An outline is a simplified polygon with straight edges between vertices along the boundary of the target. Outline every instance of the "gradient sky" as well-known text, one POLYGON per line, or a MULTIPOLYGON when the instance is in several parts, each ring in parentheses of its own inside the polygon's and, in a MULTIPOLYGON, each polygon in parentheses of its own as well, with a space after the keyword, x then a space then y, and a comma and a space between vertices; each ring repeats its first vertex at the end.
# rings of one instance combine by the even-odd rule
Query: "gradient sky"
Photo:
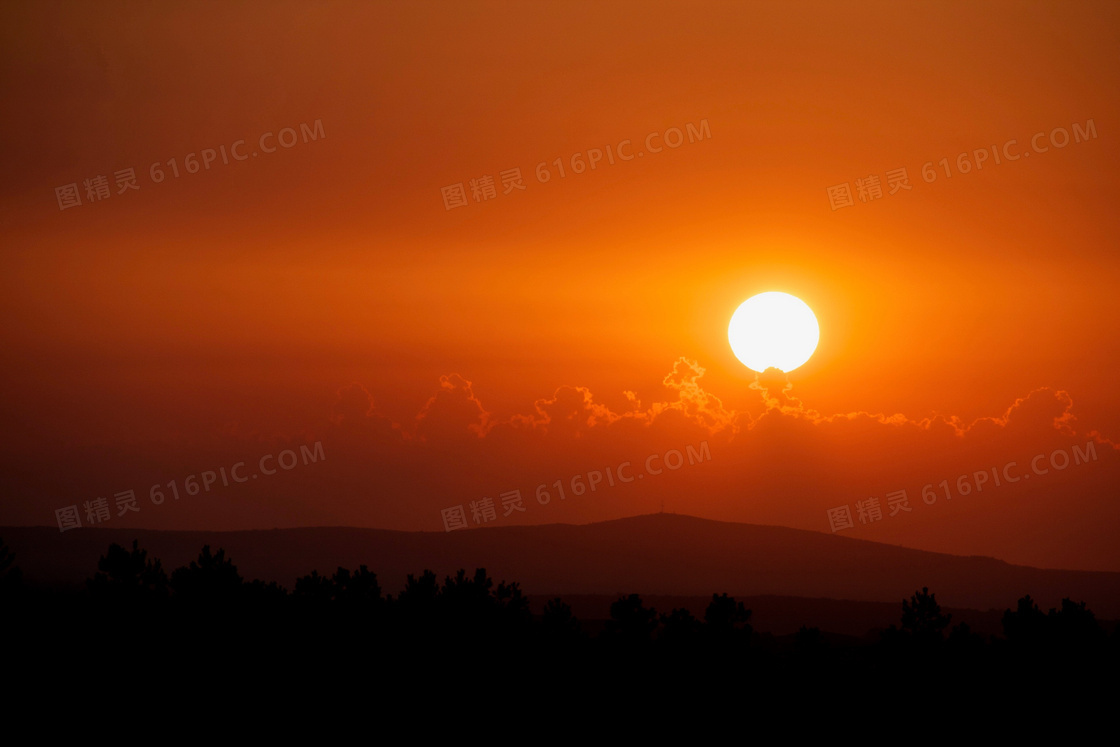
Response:
POLYGON ((443 531, 440 510, 520 488, 528 509, 487 525, 592 521, 658 510, 830 532, 827 509, 878 496, 885 518, 842 531, 846 536, 1041 565, 1118 570, 1120 400, 1113 374, 1120 352, 1116 307, 1120 10, 1114 3, 192 3, 178 4, 8 2, 0 12, 3 58, 2 163, 4 415, 0 524, 55 524, 55 509, 134 489, 142 511, 111 517, 106 526, 218 529, 337 524, 443 531), (817 312, 822 343, 809 363, 764 392, 729 350, 725 326, 739 302, 768 289, 796 294, 817 312), (321 440, 327 460, 246 484, 153 506, 147 489, 203 471, 321 440), (535 486, 708 441, 712 460, 589 496, 537 504, 535 486), (1032 457, 1093 442, 1099 459, 970 496, 922 504, 921 486, 1032 457), (906 167, 912 189, 832 210, 827 188, 906 167), (571 155, 625 141, 643 156, 572 174, 571 155), (496 197, 447 211, 440 189, 490 175, 496 197), (645 154, 645 136, 705 122, 711 137, 645 154), (184 157, 241 140, 245 158, 187 174, 184 157), (267 134, 320 122, 323 137, 264 153, 258 139, 267 134), (885 493, 906 488, 914 511, 887 518, 885 493), (503 195, 499 172, 520 167, 526 189, 503 195), (982 168, 959 173, 957 154, 990 149, 982 168), (107 176, 111 197, 90 202, 82 181, 107 176), (55 187, 79 186, 83 204, 60 210, 55 187), (133 167, 139 188, 118 195, 113 172, 133 167), (1057 127, 1072 136, 1065 148, 1050 142, 1057 127), (995 164, 992 147, 1021 157, 995 164))

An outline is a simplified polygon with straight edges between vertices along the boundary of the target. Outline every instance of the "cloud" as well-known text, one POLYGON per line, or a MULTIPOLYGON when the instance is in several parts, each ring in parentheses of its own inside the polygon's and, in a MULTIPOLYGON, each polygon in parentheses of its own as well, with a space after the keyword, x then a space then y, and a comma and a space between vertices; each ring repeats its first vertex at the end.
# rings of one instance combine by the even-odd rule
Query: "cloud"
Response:
POLYGON ((471 382, 455 373, 439 377, 440 388, 425 404, 417 415, 414 433, 420 439, 427 442, 437 441, 442 442, 464 439, 483 438, 491 426, 491 417, 473 391, 471 382))
POLYGON ((1120 569, 1120 548, 1113 539, 1120 526, 1114 495, 1120 469, 1113 442, 1075 416, 1075 400, 1067 391, 1042 387, 1026 394, 989 416, 966 421, 955 415, 851 412, 825 414, 807 406, 781 372, 762 372, 753 388, 758 400, 736 412, 705 386, 705 370, 697 361, 679 358, 654 391, 625 391, 613 409, 579 383, 566 384, 508 417, 496 417, 460 373, 443 375, 416 415, 393 423, 362 383, 345 384, 307 432, 275 442, 236 432, 203 447, 193 443, 119 454, 109 461, 101 452, 83 454, 73 462, 85 466, 36 491, 53 503, 35 509, 44 516, 85 496, 159 484, 244 460, 250 468, 260 456, 322 441, 326 460, 230 488, 218 497, 147 511, 136 521, 168 528, 185 524, 245 528, 323 523, 442 531, 441 509, 521 491, 527 511, 498 516, 494 524, 598 521, 654 511, 664 501, 666 510, 716 519, 829 531, 827 510, 874 497, 886 504, 886 495, 905 489, 915 510, 844 531, 851 536, 945 552, 986 554, 1036 565, 1120 569), (943 487, 980 471, 990 474, 985 491, 945 498, 943 487), (1086 452, 1087 438, 1099 444, 1092 459, 1063 468, 1049 458, 1057 450, 1086 452), (580 476, 586 486, 593 471, 604 476, 595 492, 575 493, 570 480, 580 476), (996 486, 992 470, 1011 464, 1020 481, 996 486), (1027 473, 1039 453, 1051 467, 1049 474, 1027 473), (934 505, 923 502, 923 489, 932 485, 941 497, 934 505), (611 483, 624 463, 633 481, 611 483), (554 497, 547 504, 538 500, 542 488, 554 497), (650 456, 661 472, 645 471, 650 456), (692 454, 709 455, 693 464, 692 454))
POLYGON ((723 432, 733 434, 738 428, 738 416, 736 412, 726 409, 718 397, 706 391, 698 382, 707 371, 695 361, 690 361, 682 357, 675 362, 672 370, 663 380, 664 386, 677 395, 676 401, 655 403, 647 413, 650 423, 658 418, 676 414, 690 422, 705 427, 713 434, 723 432))
POLYGON ((1015 430, 1028 431, 1055 429, 1067 435, 1076 435, 1073 426, 1077 418, 1072 414, 1073 401, 1069 393, 1063 390, 1053 390, 1048 387, 1042 387, 1031 392, 1025 397, 1017 399, 1006 411, 1003 416, 994 418, 982 418, 973 423, 974 428, 986 423, 1015 430))
POLYGON ((760 391, 767 408, 793 412, 803 412, 803 406, 800 400, 789 395, 793 385, 788 381, 787 375, 779 369, 771 367, 756 376, 749 386, 751 389, 760 391))
POLYGON ((351 383, 338 390, 331 414, 331 421, 337 424, 362 420, 373 413, 374 409, 373 400, 368 391, 358 383, 351 383))
POLYGON ((569 386, 565 385, 557 389, 551 399, 539 399, 534 402, 534 410, 531 414, 514 416, 506 423, 517 428, 529 428, 560 437, 569 438, 580 438, 593 428, 609 425, 625 416, 612 412, 608 406, 595 403, 592 393, 587 387, 569 386))
MULTIPOLYGON (((527 437, 566 441, 586 439, 595 434, 686 428, 729 439, 757 428, 773 431, 779 418, 793 419, 820 428, 838 429, 850 435, 881 427, 896 435, 902 431, 930 433, 942 441, 947 437, 990 437, 995 430, 1027 436, 1054 433, 1076 437, 1072 398, 1067 391, 1041 387, 1016 400, 1000 415, 979 418, 969 423, 954 415, 934 415, 915 419, 900 413, 889 414, 858 411, 825 415, 804 405, 793 393, 793 386, 786 374, 773 367, 758 375, 749 388, 758 392, 764 411, 758 418, 726 408, 721 399, 700 384, 706 371, 698 362, 681 357, 661 382, 671 396, 655 400, 646 408, 636 391, 623 391, 628 406, 618 413, 596 399, 586 386, 566 385, 557 388, 551 397, 534 400, 531 410, 498 421, 473 391, 473 383, 456 373, 440 376, 439 387, 421 408, 411 425, 391 424, 401 436, 423 442, 473 441, 512 433, 527 437)), ((362 385, 354 383, 339 389, 330 420, 337 425, 385 418, 377 412, 371 396, 362 385)), ((1101 443, 1120 448, 1095 430, 1085 434, 1101 443)))
POLYGON ((332 406, 329 418, 330 427, 337 433, 345 434, 345 440, 354 443, 396 443, 407 437, 399 425, 384 415, 377 412, 373 398, 361 384, 354 382, 340 388, 336 393, 336 400, 332 406))
POLYGON ((1073 399, 1067 391, 1041 387, 1018 399, 1000 416, 981 417, 968 424, 956 415, 934 415, 926 418, 914 419, 901 413, 887 414, 862 411, 825 415, 804 405, 801 400, 791 394, 793 386, 785 373, 775 368, 771 368, 758 375, 749 387, 759 392, 767 412, 761 418, 745 423, 745 427, 752 428, 767 417, 786 416, 807 420, 818 425, 837 424, 872 423, 884 426, 911 426, 925 431, 952 432, 961 439, 970 433, 981 434, 996 429, 1023 434, 1047 434, 1055 431, 1067 436, 1078 435, 1073 427, 1077 420, 1073 412, 1073 399))

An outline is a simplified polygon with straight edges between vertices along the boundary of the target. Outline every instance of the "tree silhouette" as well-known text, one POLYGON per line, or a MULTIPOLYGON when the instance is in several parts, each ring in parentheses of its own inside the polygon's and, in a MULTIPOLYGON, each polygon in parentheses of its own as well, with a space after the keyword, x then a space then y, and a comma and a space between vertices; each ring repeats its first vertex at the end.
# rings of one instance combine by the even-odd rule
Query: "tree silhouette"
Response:
POLYGON ((418 578, 408 573, 405 587, 400 593, 394 605, 397 619, 405 627, 402 633, 409 637, 415 637, 422 633, 429 632, 437 626, 437 604, 440 591, 436 575, 431 571, 426 569, 418 578))
POLYGON ((1031 598, 1029 594, 1017 600, 1017 609, 1013 612, 1009 609, 1004 612, 1002 619, 1002 624, 1005 636, 1009 642, 1015 645, 1038 645, 1044 640, 1046 632, 1046 617, 1031 598))
POLYGON ((352 573, 347 569, 339 567, 332 580, 335 601, 342 605, 347 611, 367 612, 381 609, 385 603, 376 574, 368 570, 367 566, 362 565, 352 573))
POLYGON ((673 647, 683 647, 694 644, 698 638, 701 630, 701 623, 687 609, 673 609, 670 614, 661 616, 661 629, 657 639, 673 647))
POLYGON ((288 600, 289 595, 287 590, 273 581, 266 583, 258 579, 243 584, 243 594, 247 603, 251 608, 259 611, 272 608, 278 608, 288 600))
POLYGON ((901 624, 901 631, 918 642, 927 643, 943 640, 944 632, 951 620, 951 615, 942 615, 934 594, 929 593, 928 587, 923 587, 921 591, 912 595, 909 601, 904 600, 901 624))
POLYGON ((441 605, 448 613, 456 617, 485 615, 491 605, 491 589, 494 583, 487 575, 485 569, 477 568, 473 577, 468 578, 465 569, 460 569, 454 578, 447 577, 439 594, 441 605))
POLYGON ((947 642, 950 649, 958 658, 965 658, 974 661, 979 657, 986 643, 985 637, 972 631, 971 627, 965 621, 953 626, 947 638, 947 642))
MULTIPOLYGON (((275 583, 245 582, 223 550, 204 546, 196 560, 166 576, 160 564, 133 541, 131 551, 114 543, 97 563, 97 573, 88 580, 89 595, 71 595, 39 611, 25 605, 8 605, 16 614, 0 614, 0 631, 9 630, 11 639, 34 641, 34 652, 46 651, 68 627, 78 626, 92 638, 112 641, 112 647, 91 648, 92 672, 110 666, 137 669, 153 661, 189 669, 208 656, 256 672, 336 673, 376 667, 404 677, 429 678, 433 672, 513 671, 536 663, 593 677, 622 672, 642 683, 657 675, 673 682, 714 682, 748 664, 768 681, 809 682, 842 666, 859 678, 903 677, 917 665, 926 680, 948 688, 950 676, 975 679, 994 673, 1025 681, 1043 665, 1053 681, 1090 681, 1081 674, 1106 672, 1115 661, 1120 641, 1110 641, 1085 603, 1063 598, 1061 606, 1044 615, 1028 595, 1002 616, 1007 641, 974 633, 965 622, 948 629, 951 620, 926 586, 903 602, 901 621, 884 633, 880 644, 804 626, 792 638, 767 636, 752 650, 751 611, 726 593, 712 595, 701 621, 682 608, 661 616, 636 594, 621 595, 610 606, 610 617, 597 641, 583 634, 570 606, 557 597, 548 601, 538 623, 529 613, 528 601, 517 582, 495 583, 482 567, 469 574, 463 568, 440 583, 431 569, 409 577, 399 597, 384 596, 377 575, 361 565, 355 571, 340 567, 330 577, 314 571, 298 579, 292 596, 275 583), (144 611, 157 609, 162 612, 144 621, 144 611)), ((14 567, 12 553, 0 541, 0 579, 9 578, 14 567)), ((45 599, 54 592, 33 590, 45 599)))
POLYGON ((746 609, 742 603, 724 593, 720 595, 713 594, 704 616, 705 626, 709 636, 715 640, 727 642, 736 641, 745 643, 749 638, 752 632, 752 627, 749 623, 751 611, 746 609))
POLYGON ((519 584, 500 582, 496 587, 484 568, 477 568, 472 576, 468 576, 465 569, 459 569, 454 577, 448 576, 438 593, 437 606, 443 619, 450 622, 459 632, 461 637, 469 637, 477 641, 482 638, 491 639, 521 634, 532 622, 528 600, 521 591, 519 584))
POLYGON ((188 566, 175 569, 170 576, 170 586, 178 598, 186 602, 196 604, 212 604, 220 602, 229 602, 240 598, 243 590, 243 580, 232 561, 226 558, 224 549, 219 549, 216 554, 212 554, 209 545, 204 545, 197 561, 191 561, 188 566))
POLYGON ((321 575, 314 569, 311 574, 297 579, 292 596, 301 604, 307 606, 324 606, 334 598, 335 591, 332 579, 321 575))
POLYGON ((608 639, 616 641, 624 645, 635 645, 648 642, 658 623, 658 612, 654 609, 644 607, 638 593, 618 598, 610 607, 610 618, 605 625, 604 634, 608 639))
POLYGON ((168 591, 168 579, 159 560, 148 560, 146 551, 138 548, 138 541, 134 540, 131 551, 115 543, 111 544, 106 555, 100 558, 96 575, 86 583, 92 595, 97 599, 140 602, 167 598, 168 591))
POLYGON ((509 629, 523 630, 531 624, 532 618, 528 598, 522 593, 519 583, 515 582, 508 583, 501 581, 495 590, 494 596, 498 609, 498 617, 503 626, 509 629))
POLYGON ((1086 602, 1074 603, 1070 598, 1063 598, 1060 610, 1051 609, 1047 617, 1047 621, 1052 635, 1065 646, 1069 648, 1087 648, 1104 643, 1104 632, 1096 620, 1094 613, 1086 607, 1086 602))
POLYGON ((1096 661, 1107 651, 1108 637, 1084 602, 1076 603, 1067 597, 1062 599, 1060 609, 1052 609, 1044 615, 1029 595, 1018 600, 1016 611, 1006 610, 1002 619, 1005 636, 1021 662, 1028 658, 1036 664, 1045 663, 1051 666, 1066 666, 1076 661, 1085 664, 1096 661))
POLYGON ((544 608, 541 622, 544 634, 549 640, 573 641, 582 637, 581 623, 574 616, 570 606, 558 597, 547 602, 544 608))
POLYGON ((412 574, 408 574, 405 587, 399 595, 398 602, 405 606, 427 606, 433 604, 439 592, 439 588, 435 574, 429 570, 425 570, 419 578, 415 578, 412 574))

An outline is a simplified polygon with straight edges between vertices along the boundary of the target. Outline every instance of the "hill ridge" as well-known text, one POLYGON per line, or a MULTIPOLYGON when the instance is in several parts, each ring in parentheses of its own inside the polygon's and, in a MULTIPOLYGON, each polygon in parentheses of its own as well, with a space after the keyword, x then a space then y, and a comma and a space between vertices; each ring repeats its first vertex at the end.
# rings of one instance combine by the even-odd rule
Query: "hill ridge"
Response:
POLYGON ((981 609, 1013 607, 1018 598, 1029 593, 1042 605, 1059 606, 1062 596, 1085 602, 1100 615, 1120 618, 1120 572, 1034 568, 987 556, 961 556, 788 527, 720 521, 682 514, 652 513, 585 524, 553 524, 474 528, 455 532, 420 532, 358 527, 303 527, 221 531, 91 528, 61 533, 49 527, 3 527, 0 532, 29 581, 75 587, 95 572, 97 561, 111 542, 129 546, 134 538, 169 570, 195 559, 203 544, 224 548, 245 577, 278 582, 290 588, 298 576, 366 565, 377 574, 387 592, 401 588, 407 575, 430 569, 442 577, 461 569, 485 568, 497 580, 518 581, 529 594, 613 594, 621 592, 700 596, 720 593, 896 602, 927 585, 944 604, 981 609))

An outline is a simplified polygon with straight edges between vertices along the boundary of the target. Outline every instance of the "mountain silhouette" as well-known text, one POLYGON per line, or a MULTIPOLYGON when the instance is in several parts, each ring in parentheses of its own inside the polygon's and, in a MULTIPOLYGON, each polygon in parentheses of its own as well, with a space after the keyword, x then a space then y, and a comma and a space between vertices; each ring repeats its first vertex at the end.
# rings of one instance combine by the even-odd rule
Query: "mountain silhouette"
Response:
POLYGON ((453 532, 414 532, 337 527, 234 531, 168 531, 86 528, 63 533, 44 527, 4 527, 0 532, 16 556, 29 583, 77 588, 111 542, 130 547, 135 540, 168 568, 182 566, 197 558, 200 546, 222 548, 246 578, 275 581, 291 589, 297 576, 365 565, 375 572, 387 593, 399 593, 408 574, 431 568, 440 578, 462 568, 486 568, 493 578, 515 580, 531 595, 615 595, 623 593, 701 598, 716 589, 739 597, 769 595, 896 604, 922 586, 935 589, 942 605, 980 610, 1012 608, 1028 592, 1044 608, 1058 606, 1063 596, 1086 602, 1102 619, 1120 618, 1120 573, 1043 569, 1013 565, 993 558, 935 553, 806 530, 715 521, 676 514, 651 514, 591 524, 496 527, 453 532))

